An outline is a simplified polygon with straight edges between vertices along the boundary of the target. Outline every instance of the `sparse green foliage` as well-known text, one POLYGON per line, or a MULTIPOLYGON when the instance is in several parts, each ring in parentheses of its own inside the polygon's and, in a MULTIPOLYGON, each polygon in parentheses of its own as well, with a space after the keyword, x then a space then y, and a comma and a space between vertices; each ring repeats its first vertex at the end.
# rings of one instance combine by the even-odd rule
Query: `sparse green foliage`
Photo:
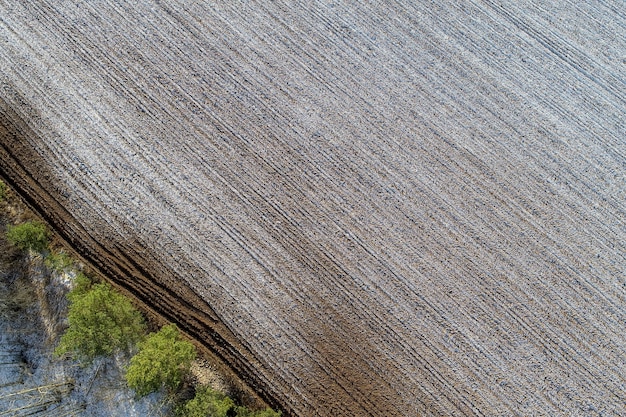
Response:
POLYGON ((270 408, 266 408, 265 410, 259 411, 255 414, 254 413, 254 417, 280 417, 282 413, 280 411, 276 411, 270 408))
POLYGON ((77 276, 78 284, 69 296, 70 304, 68 317, 70 326, 62 337, 59 345, 55 351, 58 356, 69 352, 79 359, 90 361, 97 356, 110 354, 119 350, 129 349, 143 337, 145 327, 142 316, 133 306, 128 299, 111 288, 108 283, 94 284, 88 291, 89 281, 84 275, 80 274, 77 276))
POLYGON ((255 411, 250 410, 246 407, 241 406, 237 406, 235 409, 235 415, 238 417, 281 417, 281 411, 275 411, 270 408, 266 408, 265 410, 255 411))
POLYGON ((61 272, 73 265, 73 259, 63 251, 57 252, 52 252, 46 257, 45 261, 45 265, 49 268, 57 272, 61 272))
POLYGON ((7 188, 6 184, 2 181, 0 181, 0 201, 4 200, 6 197, 6 192, 7 188))
POLYGON ((139 343, 139 352, 131 360, 126 375, 126 379, 129 386, 136 391, 137 395, 142 396, 158 390, 163 386, 173 390, 179 387, 184 377, 189 371, 192 362, 195 358, 196 354, 195 348, 189 341, 183 340, 176 325, 172 324, 163 327, 160 331, 150 334, 143 342, 139 343))
POLYGON ((92 282, 83 272, 79 271, 76 275, 73 281, 73 286, 67 295, 67 297, 71 302, 75 302, 83 296, 90 290, 92 286, 92 282))
POLYGON ((48 233, 44 224, 38 221, 28 221, 15 226, 9 226, 6 235, 9 242, 20 250, 32 250, 40 252, 46 249, 48 245, 48 233))
POLYGON ((234 408, 234 403, 232 399, 223 394, 208 387, 199 387, 194 398, 188 401, 179 408, 177 413, 179 417, 226 417, 230 410, 234 408))
POLYGON ((209 387, 204 386, 197 388, 194 398, 186 402, 177 409, 177 417, 225 417, 229 416, 244 417, 280 417, 281 413, 268 408, 264 410, 256 411, 251 410, 243 406, 235 406, 233 400, 224 394, 214 390, 209 387))

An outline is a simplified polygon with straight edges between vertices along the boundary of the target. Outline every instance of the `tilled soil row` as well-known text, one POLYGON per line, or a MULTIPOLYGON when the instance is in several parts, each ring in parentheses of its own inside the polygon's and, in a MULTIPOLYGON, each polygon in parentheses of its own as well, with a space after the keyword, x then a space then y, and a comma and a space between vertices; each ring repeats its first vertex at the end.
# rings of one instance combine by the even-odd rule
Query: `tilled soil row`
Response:
POLYGON ((41 195, 40 211, 88 259, 139 298, 171 318, 213 349, 271 402, 298 416, 406 416, 623 415, 626 367, 626 297, 624 271, 626 248, 625 107, 623 90, 626 13, 615 2, 453 1, 326 2, 322 1, 109 1, 75 3, 46 0, 14 2, 0 0, 0 84, 7 129, 20 133, 3 135, 3 171, 34 205, 41 195))

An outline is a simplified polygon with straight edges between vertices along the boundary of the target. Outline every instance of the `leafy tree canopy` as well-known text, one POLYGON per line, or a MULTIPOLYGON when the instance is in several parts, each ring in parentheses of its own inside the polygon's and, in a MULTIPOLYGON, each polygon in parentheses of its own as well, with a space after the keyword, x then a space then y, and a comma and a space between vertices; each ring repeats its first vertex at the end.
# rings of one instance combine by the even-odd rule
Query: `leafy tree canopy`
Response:
POLYGON ((195 397, 187 402, 178 410, 178 415, 181 417, 227 417, 230 410, 234 408, 234 403, 232 399, 223 394, 208 387, 201 387, 197 389, 195 397))
POLYGON ((110 354, 119 350, 129 349, 142 338, 145 331, 144 321, 140 313, 135 309, 130 300, 111 288, 107 283, 95 284, 89 288, 90 282, 84 275, 78 274, 76 287, 68 296, 70 303, 68 316, 69 327, 62 337, 59 345, 55 351, 58 356, 69 352, 80 359, 90 361, 97 356, 110 354))
POLYGON ((48 233, 44 224, 38 221, 29 221, 17 225, 8 227, 6 236, 9 242, 20 250, 31 250, 39 252, 45 250, 48 246, 48 233))
POLYGON ((176 325, 172 324, 163 327, 160 331, 151 334, 142 342, 138 345, 139 351, 131 360, 126 375, 127 384, 140 396, 146 395, 151 392, 159 390, 163 386, 173 390, 179 387, 184 377, 189 371, 191 364, 196 355, 195 347, 189 342, 183 339, 176 325))
POLYGON ((256 411, 251 410, 244 406, 235 406, 233 400, 224 394, 205 386, 197 388, 194 398, 188 401, 178 408, 177 413, 177 417, 227 417, 231 416, 242 417, 280 417, 281 413, 268 408, 264 410, 256 411))

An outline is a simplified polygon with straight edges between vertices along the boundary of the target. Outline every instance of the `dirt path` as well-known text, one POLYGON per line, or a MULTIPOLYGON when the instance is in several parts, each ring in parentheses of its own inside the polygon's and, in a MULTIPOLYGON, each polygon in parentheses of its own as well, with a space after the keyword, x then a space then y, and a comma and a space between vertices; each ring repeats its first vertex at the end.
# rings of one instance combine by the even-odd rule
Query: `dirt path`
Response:
POLYGON ((625 415, 626 389, 626 185, 625 8, 618 2, 558 2, 558 7, 534 2, 225 2, 145 1, 129 4, 114 2, 29 1, 26 5, 0 0, 0 157, 2 173, 11 181, 86 258, 137 296, 211 347, 271 402, 298 416, 529 415, 625 415))

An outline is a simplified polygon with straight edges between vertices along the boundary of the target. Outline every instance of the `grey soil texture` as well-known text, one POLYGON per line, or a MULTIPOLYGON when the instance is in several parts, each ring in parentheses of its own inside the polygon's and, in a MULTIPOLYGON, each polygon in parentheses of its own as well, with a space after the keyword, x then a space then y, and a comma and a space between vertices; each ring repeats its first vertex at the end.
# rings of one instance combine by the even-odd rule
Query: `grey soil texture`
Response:
POLYGON ((150 1, 0 0, 0 157, 2 175, 92 264, 213 350, 266 399, 293 416, 626 416, 626 9, 624 1, 314 1, 150 1))

